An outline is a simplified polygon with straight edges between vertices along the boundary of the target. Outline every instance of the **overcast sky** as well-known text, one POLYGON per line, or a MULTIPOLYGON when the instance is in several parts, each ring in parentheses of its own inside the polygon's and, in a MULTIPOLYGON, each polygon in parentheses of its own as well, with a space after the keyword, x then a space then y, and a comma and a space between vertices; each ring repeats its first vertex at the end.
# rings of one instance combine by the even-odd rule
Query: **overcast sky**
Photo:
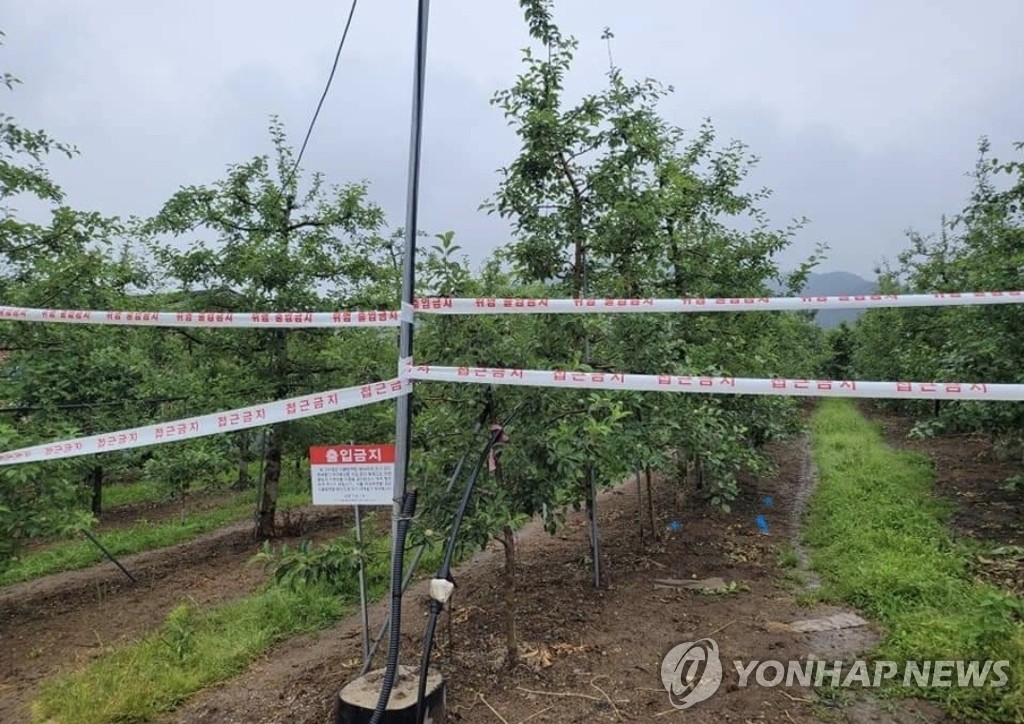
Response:
MULTIPOLYGON (((689 130, 709 116, 723 139, 740 138, 762 159, 750 182, 775 190, 767 209, 776 225, 806 214, 812 222, 783 262, 789 266, 825 240, 832 248, 824 269, 870 274, 877 261, 903 246, 905 229, 935 230, 941 215, 963 208, 979 136, 988 135, 999 155, 1009 156, 1012 141, 1024 140, 1024 3, 1019 0, 849 0, 840 3, 815 0, 559 0, 555 16, 565 32, 581 39, 573 87, 597 90, 609 63, 601 30, 612 27, 614 60, 628 77, 652 76, 677 89, 662 107, 668 121, 689 130)), ((21 77, 23 84, 4 98, 4 109, 26 125, 43 128, 80 148, 81 157, 51 165, 73 205, 125 216, 153 214, 179 186, 221 178, 226 165, 268 150, 267 117, 278 113, 298 144, 320 93, 348 10, 347 0, 178 0, 174 2, 35 0, 4 3, 0 68, 21 77)), ((450 229, 475 260, 508 238, 503 223, 476 210, 497 183, 495 170, 515 157, 516 139, 489 98, 514 81, 526 35, 517 1, 507 0, 434 0, 431 14, 420 226, 431 233, 450 229)), ((338 181, 367 179, 394 227, 402 225, 416 0, 362 0, 304 165, 338 181)))

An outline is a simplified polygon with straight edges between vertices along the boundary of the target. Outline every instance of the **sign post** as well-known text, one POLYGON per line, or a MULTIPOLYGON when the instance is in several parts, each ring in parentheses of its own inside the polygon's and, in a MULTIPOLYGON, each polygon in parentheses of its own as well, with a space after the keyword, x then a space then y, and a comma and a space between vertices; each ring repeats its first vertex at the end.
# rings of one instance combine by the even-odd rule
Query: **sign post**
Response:
POLYGON ((369 628, 365 568, 363 560, 363 540, 361 526, 361 507, 357 504, 354 508, 356 541, 360 554, 358 573, 362 631, 363 667, 367 664, 369 653, 369 628))
POLYGON ((395 454, 394 445, 384 444, 350 444, 330 446, 315 446, 310 448, 310 465, 312 481, 312 497, 314 505, 354 505, 356 543, 360 552, 360 558, 358 570, 362 624, 363 663, 366 664, 369 653, 369 628, 365 568, 362 558, 363 544, 361 517, 361 506, 369 505, 390 506, 393 501, 394 467, 395 454))

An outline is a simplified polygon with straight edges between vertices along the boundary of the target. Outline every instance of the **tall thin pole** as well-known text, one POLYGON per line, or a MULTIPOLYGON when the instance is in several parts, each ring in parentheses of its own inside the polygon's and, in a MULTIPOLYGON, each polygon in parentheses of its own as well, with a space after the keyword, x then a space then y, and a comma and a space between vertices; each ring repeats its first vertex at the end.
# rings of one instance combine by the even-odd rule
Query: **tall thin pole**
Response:
POLYGON ((365 668, 369 659, 369 627, 367 593, 365 571, 365 557, 363 549, 363 541, 361 521, 361 506, 357 505, 354 507, 355 525, 355 536, 360 558, 358 570, 360 605, 362 628, 363 664, 365 668))
MULTIPOLYGON (((593 562, 594 588, 601 588, 601 555, 600 534, 597 516, 597 494, 594 464, 588 461, 585 471, 585 483, 587 487, 587 508, 589 520, 593 562)), ((589 285, 586 247, 581 255, 582 271, 582 296, 587 297, 589 293, 589 285)), ((591 362, 591 350, 588 330, 584 318, 584 361, 588 366, 591 362)))
MULTIPOLYGON (((429 0, 419 0, 418 6, 416 52, 414 62, 414 77, 412 97, 407 196, 401 301, 401 313, 399 339, 399 365, 411 358, 413 353, 413 328, 411 312, 414 297, 416 236, 418 225, 418 206, 424 90, 425 80, 429 0)), ((392 519, 392 561, 397 560, 397 532, 402 500, 405 494, 410 448, 411 426, 411 392, 397 399, 394 492, 394 507, 392 519)))

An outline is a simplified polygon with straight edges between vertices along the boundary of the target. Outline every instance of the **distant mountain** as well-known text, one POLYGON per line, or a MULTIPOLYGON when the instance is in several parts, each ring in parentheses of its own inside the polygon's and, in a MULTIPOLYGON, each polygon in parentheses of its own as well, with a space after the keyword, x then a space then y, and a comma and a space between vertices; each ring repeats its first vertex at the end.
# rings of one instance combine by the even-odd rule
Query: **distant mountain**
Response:
MULTIPOLYGON (((852 273, 839 271, 837 272, 811 273, 804 287, 801 291, 802 295, 827 296, 869 294, 875 291, 876 283, 852 273)), ((836 327, 843 321, 854 322, 864 310, 822 310, 817 313, 816 320, 818 324, 826 329, 836 327)), ((782 290, 776 287, 776 293, 782 290)))

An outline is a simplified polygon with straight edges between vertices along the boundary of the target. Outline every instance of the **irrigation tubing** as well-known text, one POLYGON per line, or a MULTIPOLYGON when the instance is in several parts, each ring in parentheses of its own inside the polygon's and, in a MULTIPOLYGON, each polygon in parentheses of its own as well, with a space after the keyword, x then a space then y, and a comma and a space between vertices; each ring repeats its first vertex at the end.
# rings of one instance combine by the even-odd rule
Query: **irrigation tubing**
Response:
POLYGON ((405 494, 400 510, 401 514, 397 523, 392 570, 391 632, 385 670, 380 695, 369 724, 379 724, 387 707, 396 676, 400 641, 400 626, 404 545, 411 518, 415 510, 417 490, 413 489, 405 494))
MULTIPOLYGON (((493 431, 468 480, 458 508, 456 512, 446 548, 436 578, 442 580, 450 580, 451 561, 453 557, 458 533, 476 482, 492 448, 503 436, 505 428, 519 412, 519 407, 508 416, 504 422, 493 431)), ((443 604, 432 597, 429 603, 429 616, 424 639, 418 686, 416 724, 423 724, 426 712, 424 699, 434 636, 438 617, 443 609, 443 604)))
MULTIPOLYGON (((358 676, 364 676, 369 670, 376 655, 380 642, 387 633, 390 626, 390 617, 385 617, 370 647, 358 676)), ((426 544, 422 543, 417 546, 416 551, 402 584, 402 592, 406 591, 426 550, 426 544)), ((445 493, 450 492, 459 478, 473 445, 471 445, 466 448, 458 462, 445 488, 445 493)), ((493 387, 487 386, 487 400, 484 411, 474 424, 473 431, 474 436, 479 432, 485 421, 489 418, 493 404, 493 387)))

